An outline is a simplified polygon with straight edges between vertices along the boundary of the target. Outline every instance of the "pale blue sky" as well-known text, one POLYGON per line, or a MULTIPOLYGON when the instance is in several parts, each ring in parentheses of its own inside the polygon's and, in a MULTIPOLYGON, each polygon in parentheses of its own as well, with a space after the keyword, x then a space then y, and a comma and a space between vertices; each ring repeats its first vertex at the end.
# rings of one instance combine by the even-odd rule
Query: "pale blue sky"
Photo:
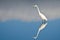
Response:
POLYGON ((44 30, 43 29, 39 35, 38 40, 60 40, 60 1, 58 0, 19 0, 21 1, 15 0, 0 0, 0 40, 35 40, 32 38, 37 32, 37 31, 41 24, 41 20, 39 15, 38 14, 37 10, 34 8, 33 7, 34 4, 37 4, 39 7, 42 13, 46 15, 48 19, 48 24, 44 30))
MULTIPOLYGON (((41 24, 41 21, 35 22, 24 22, 20 20, 9 20, 11 21, 4 22, 0 22, 0 40, 35 40, 32 38, 35 34, 36 36, 37 31, 41 24)), ((41 31, 38 37, 38 40, 60 40, 60 19, 55 19, 57 20, 49 21, 48 20, 48 24, 45 29, 41 31)))

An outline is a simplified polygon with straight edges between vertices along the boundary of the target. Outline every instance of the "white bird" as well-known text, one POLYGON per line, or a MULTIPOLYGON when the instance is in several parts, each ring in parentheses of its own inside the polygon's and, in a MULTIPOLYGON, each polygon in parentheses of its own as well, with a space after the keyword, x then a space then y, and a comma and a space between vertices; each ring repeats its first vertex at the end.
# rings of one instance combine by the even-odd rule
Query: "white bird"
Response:
POLYGON ((47 23, 47 17, 46 19, 45 15, 42 14, 39 9, 37 5, 34 5, 35 8, 37 8, 40 18, 41 16, 42 22, 42 23, 38 30, 37 34, 35 34, 37 35, 32 38, 37 39, 38 36, 41 31, 42 30, 46 27, 47 23))

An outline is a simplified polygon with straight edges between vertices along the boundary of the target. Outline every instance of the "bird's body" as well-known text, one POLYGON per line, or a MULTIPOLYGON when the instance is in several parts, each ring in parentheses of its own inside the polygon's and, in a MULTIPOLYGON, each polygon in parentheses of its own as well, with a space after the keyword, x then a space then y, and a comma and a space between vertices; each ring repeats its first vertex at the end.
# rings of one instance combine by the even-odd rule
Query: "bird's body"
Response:
POLYGON ((34 7, 36 7, 38 11, 40 18, 41 16, 42 22, 42 23, 38 30, 37 35, 34 37, 32 38, 36 39, 37 39, 37 38, 39 34, 40 31, 41 33, 41 29, 42 30, 46 27, 47 23, 47 17, 46 19, 45 15, 42 14, 39 9, 37 5, 34 5, 34 7))

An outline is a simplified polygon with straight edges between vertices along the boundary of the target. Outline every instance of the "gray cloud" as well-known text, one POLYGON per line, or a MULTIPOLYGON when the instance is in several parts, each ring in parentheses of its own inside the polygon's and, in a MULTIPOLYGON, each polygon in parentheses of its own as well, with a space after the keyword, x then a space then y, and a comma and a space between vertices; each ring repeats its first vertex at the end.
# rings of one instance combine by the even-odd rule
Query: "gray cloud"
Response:
POLYGON ((60 1, 34 1, 36 2, 32 1, 28 2, 30 1, 3 1, 1 2, 0 3, 0 21, 4 21, 8 20, 15 19, 26 21, 39 21, 40 19, 40 18, 36 9, 34 7, 33 9, 33 4, 38 4, 39 7, 42 13, 46 15, 49 20, 53 19, 60 18, 60 1))

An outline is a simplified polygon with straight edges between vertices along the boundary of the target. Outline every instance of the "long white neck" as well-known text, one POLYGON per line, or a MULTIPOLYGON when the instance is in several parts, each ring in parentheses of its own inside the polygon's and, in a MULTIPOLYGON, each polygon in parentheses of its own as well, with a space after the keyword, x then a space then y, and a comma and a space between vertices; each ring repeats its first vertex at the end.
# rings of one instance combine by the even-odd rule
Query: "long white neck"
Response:
POLYGON ((34 7, 36 7, 40 16, 42 20, 46 20, 47 22, 47 17, 46 19, 45 15, 42 14, 39 9, 37 5, 34 5, 34 7))

